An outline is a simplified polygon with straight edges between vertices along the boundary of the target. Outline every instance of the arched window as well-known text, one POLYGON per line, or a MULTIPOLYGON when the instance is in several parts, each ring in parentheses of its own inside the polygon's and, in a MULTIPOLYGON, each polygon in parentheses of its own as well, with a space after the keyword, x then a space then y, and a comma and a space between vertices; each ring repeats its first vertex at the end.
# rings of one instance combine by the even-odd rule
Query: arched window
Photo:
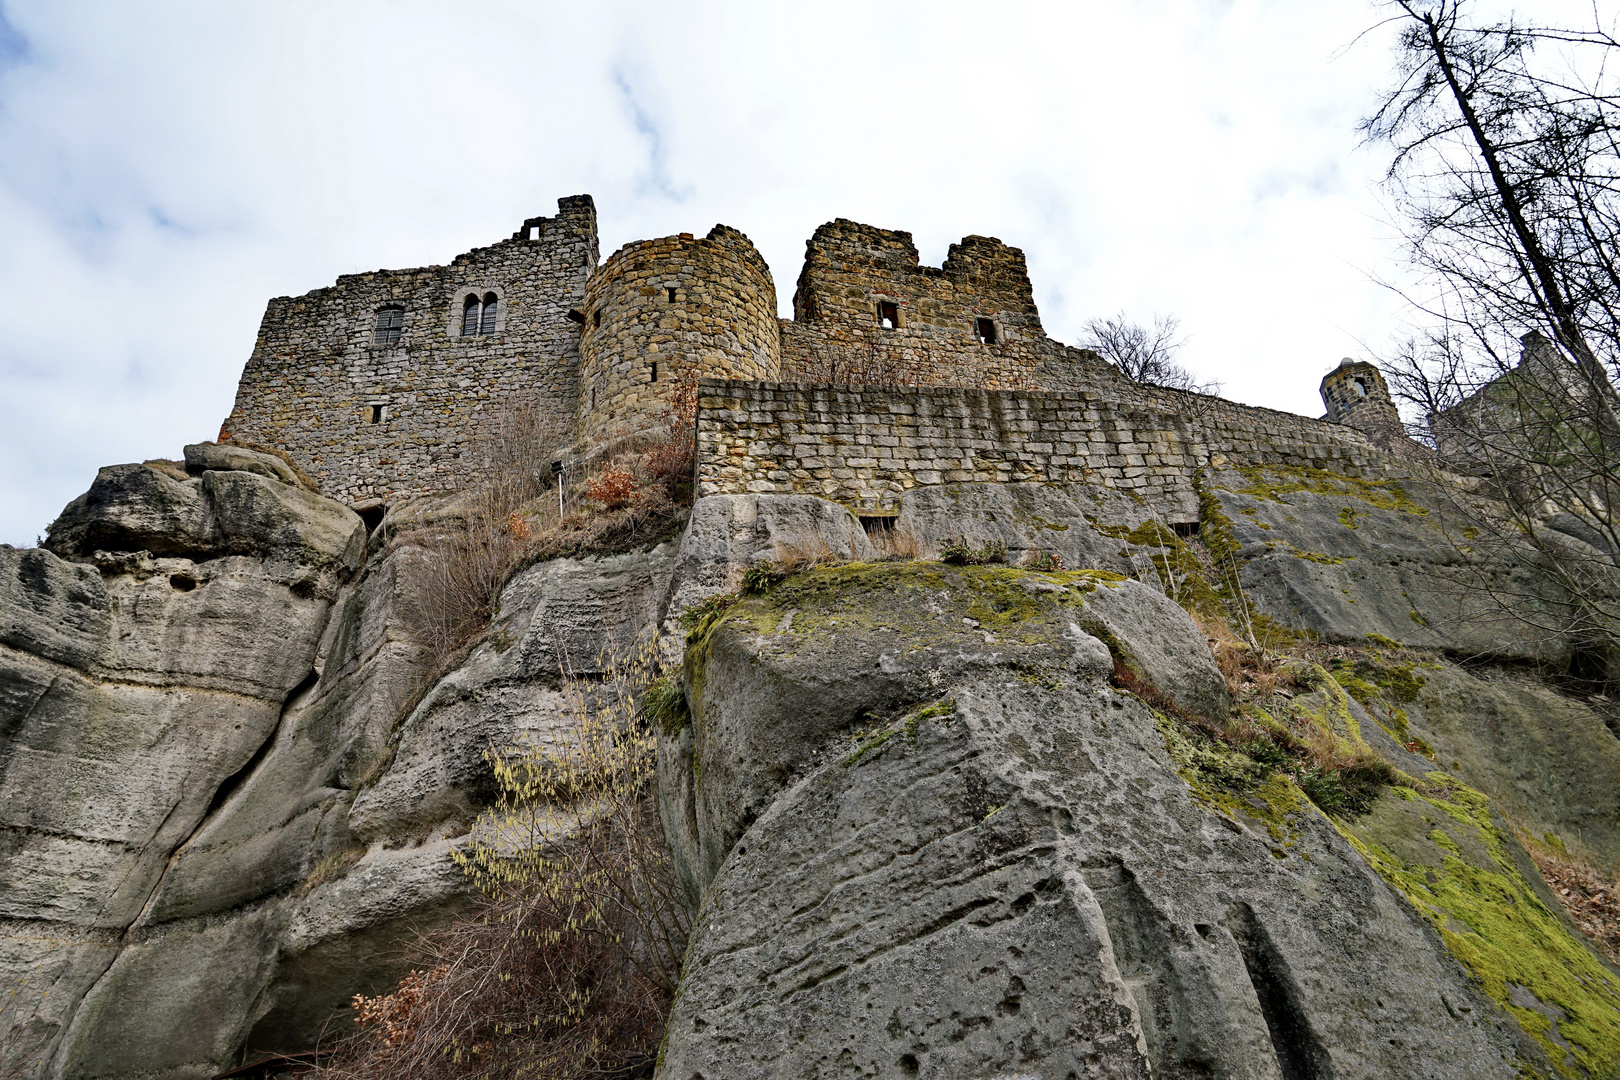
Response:
POLYGON ((379 309, 376 316, 373 345, 380 346, 397 344, 402 335, 404 310, 402 306, 392 305, 379 309))
POLYGON ((462 336, 489 335, 495 333, 497 328, 498 296, 493 292, 488 292, 481 299, 476 295, 468 295, 463 302, 461 325, 462 336))

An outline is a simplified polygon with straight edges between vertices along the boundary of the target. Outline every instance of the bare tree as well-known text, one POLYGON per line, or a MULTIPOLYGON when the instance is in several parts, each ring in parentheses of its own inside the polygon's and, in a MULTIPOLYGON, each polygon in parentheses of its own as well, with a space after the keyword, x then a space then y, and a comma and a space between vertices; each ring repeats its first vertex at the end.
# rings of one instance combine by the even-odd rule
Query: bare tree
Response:
POLYGON ((1185 368, 1175 361, 1175 355, 1186 341, 1179 337, 1179 320, 1172 316, 1155 315, 1151 327, 1130 321, 1123 311, 1115 317, 1090 319, 1085 325, 1081 345, 1100 354, 1132 382, 1202 394, 1215 394, 1220 388, 1219 382, 1200 382, 1185 368))
POLYGON ((1485 477, 1490 499, 1469 505, 1472 521, 1460 546, 1475 567, 1508 560, 1538 572, 1516 578, 1491 573, 1488 594, 1506 615, 1620 671, 1620 534, 1613 508, 1620 497, 1620 416, 1610 378, 1620 367, 1620 98, 1608 69, 1620 45, 1595 11, 1592 29, 1540 26, 1513 17, 1488 24, 1471 19, 1467 0, 1395 0, 1388 6, 1399 29, 1396 83, 1361 130, 1393 151, 1386 182, 1404 229, 1410 260, 1429 292, 1413 303, 1430 325, 1384 360, 1393 393, 1420 413, 1440 465, 1485 477))

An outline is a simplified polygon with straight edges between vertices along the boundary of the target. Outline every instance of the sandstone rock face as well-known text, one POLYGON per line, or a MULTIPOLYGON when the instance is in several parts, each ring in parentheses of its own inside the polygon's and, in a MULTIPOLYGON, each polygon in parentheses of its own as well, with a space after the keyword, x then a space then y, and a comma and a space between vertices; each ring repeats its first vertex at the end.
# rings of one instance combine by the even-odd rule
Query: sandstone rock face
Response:
MULTIPOLYGON (((187 449, 188 482, 140 465, 107 468, 52 528, 48 550, 0 551, 0 976, 19 991, 0 1001, 0 1073, 28 1077, 203 1078, 262 1053, 307 1050, 357 993, 383 993, 406 968, 401 942, 462 910, 466 883, 449 856, 492 793, 483 750, 522 739, 558 744, 572 731, 563 680, 597 677, 612 654, 682 658, 681 610, 737 587, 749 565, 938 556, 946 544, 1004 545, 1010 560, 1059 557, 1068 574, 911 562, 813 568, 701 625, 683 676, 695 721, 663 742, 659 794, 684 886, 703 912, 661 1076, 949 1075, 1497 1076, 1543 1052, 1469 981, 1391 874, 1391 851, 1448 873, 1427 809, 1381 801, 1355 833, 1337 830, 1282 780, 1242 805, 1212 799, 1180 776, 1159 718, 1109 681, 1125 670, 1168 708, 1219 719, 1231 705, 1200 631, 1169 597, 1155 562, 1181 542, 1137 502, 1079 485, 968 485, 912 491, 889 528, 869 532, 845 507, 805 496, 714 496, 698 501, 681 542, 620 556, 551 560, 514 575, 487 636, 455 669, 439 676, 403 627, 413 561, 427 556, 406 534, 439 520, 430 506, 368 536, 355 514, 300 487, 277 458, 208 445, 187 449)), ((1620 863, 1617 744, 1591 710, 1541 689, 1440 665, 1368 673, 1330 703, 1411 774, 1445 767, 1587 858, 1620 863)), ((1380 611, 1344 633, 1393 636, 1389 589, 1447 557, 1411 498, 1339 518, 1339 496, 1233 473, 1207 492, 1205 529, 1227 529, 1255 608, 1290 626, 1380 611)), ((1435 618, 1431 643, 1456 649, 1489 629, 1435 618)), ((1455 840, 1484 873, 1492 838, 1455 840)))
POLYGON ((425 688, 431 658, 410 639, 401 613, 412 561, 427 555, 413 544, 377 548, 364 566, 366 531, 353 512, 287 482, 256 455, 187 449, 203 474, 185 484, 141 465, 107 469, 51 530, 51 550, 0 551, 0 789, 9 851, 0 880, 0 967, 23 990, 0 1005, 6 1076, 204 1078, 260 1053, 308 1050, 335 1019, 341 1031, 352 995, 382 993, 405 971, 404 943, 462 908, 467 884, 449 854, 490 794, 483 750, 521 738, 565 739, 571 722, 558 688, 565 674, 592 675, 604 653, 650 643, 666 615, 680 549, 543 563, 513 578, 488 638, 455 670, 425 688))
MULTIPOLYGON (((156 1030, 146 1012, 194 1004, 173 988, 109 999, 119 986, 150 985, 152 972, 171 972, 174 921, 160 914, 167 874, 243 778, 279 727, 300 686, 309 685, 336 591, 357 566, 365 535, 358 518, 340 505, 250 474, 212 472, 183 484, 143 465, 103 469, 90 493, 71 505, 51 531, 50 550, 0 551, 0 687, 0 805, 5 816, 7 856, 0 877, 0 959, 9 980, 28 991, 7 996, 7 1067, 20 1073, 97 1076, 163 1070, 201 1076, 213 1051, 231 1052, 246 1010, 221 1023, 191 1015, 162 1048, 128 1033, 156 1030), (45 943, 58 937, 71 945, 54 949, 45 943)), ((185 947, 238 954, 245 938, 193 933, 185 947)))
POLYGON ((1155 715, 1108 684, 1108 647, 1080 627, 1092 596, 1144 588, 1082 576, 899 568, 812 572, 735 607, 694 642, 685 676, 693 720, 660 758, 666 816, 704 900, 659 1072, 660 1077, 978 1076, 1507 1077, 1516 1074, 1513 1025, 1475 988, 1432 930, 1286 782, 1223 814, 1182 780, 1155 715))

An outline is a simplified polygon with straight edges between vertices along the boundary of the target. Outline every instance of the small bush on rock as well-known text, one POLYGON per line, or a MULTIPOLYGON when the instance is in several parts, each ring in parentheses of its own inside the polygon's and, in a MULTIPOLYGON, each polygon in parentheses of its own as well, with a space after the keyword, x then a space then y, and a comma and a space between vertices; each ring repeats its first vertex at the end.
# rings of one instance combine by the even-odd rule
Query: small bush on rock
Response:
POLYGON ((498 801, 476 823, 471 844, 452 853, 479 891, 473 912, 422 942, 423 964, 387 994, 353 1000, 361 1034, 344 1045, 322 1076, 342 1080, 578 1080, 649 1075, 679 974, 690 917, 672 872, 651 790, 656 737, 643 719, 685 708, 678 685, 654 678, 654 650, 649 646, 628 659, 607 658, 605 679, 567 679, 563 692, 575 721, 573 737, 560 747, 530 742, 487 754, 499 788, 498 801))
POLYGON ((973 547, 961 538, 947 543, 941 549, 942 562, 953 565, 983 565, 1006 562, 1006 547, 1002 541, 993 541, 981 547, 973 547))

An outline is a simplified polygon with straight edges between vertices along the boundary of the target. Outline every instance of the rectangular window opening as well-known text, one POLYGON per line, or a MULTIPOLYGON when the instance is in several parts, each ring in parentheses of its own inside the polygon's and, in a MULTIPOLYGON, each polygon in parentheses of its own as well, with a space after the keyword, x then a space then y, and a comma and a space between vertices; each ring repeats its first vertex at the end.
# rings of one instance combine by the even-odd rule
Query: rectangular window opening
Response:
POLYGON ((374 425, 382 423, 386 417, 386 405, 368 405, 366 408, 366 419, 369 424, 374 425))
POLYGON ((567 312, 567 318, 575 323, 583 325, 586 320, 584 314, 576 309, 572 309, 567 312))
POLYGON ((673 286, 668 286, 666 289, 667 299, 669 303, 676 303, 677 288, 673 286))
POLYGON ((650 382, 658 382, 658 365, 656 361, 652 361, 650 365, 650 382))
POLYGON ((539 240, 541 237, 541 227, 537 225, 535 226, 531 226, 528 231, 528 239, 532 241, 539 240))
POLYGON ((887 329, 897 329, 899 325, 898 303, 890 301, 879 301, 878 306, 878 321, 881 327, 887 329))
POLYGON ((979 341, 983 344, 992 345, 997 342, 997 333, 996 326, 993 320, 989 318, 980 317, 975 319, 975 331, 979 341))
POLYGON ((593 323, 595 328, 601 328, 602 317, 600 309, 593 314, 593 323))

